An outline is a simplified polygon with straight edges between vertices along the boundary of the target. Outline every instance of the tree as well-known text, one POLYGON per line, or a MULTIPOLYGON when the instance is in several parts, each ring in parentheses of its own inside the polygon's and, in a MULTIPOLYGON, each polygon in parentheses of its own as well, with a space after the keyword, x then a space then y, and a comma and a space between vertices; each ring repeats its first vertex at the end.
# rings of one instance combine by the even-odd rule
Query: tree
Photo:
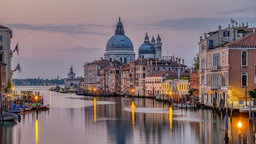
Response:
POLYGON ((199 69, 199 54, 196 54, 196 55, 193 60, 193 66, 195 69, 199 69))
POLYGON ((251 90, 248 92, 250 96, 250 97, 254 99, 254 104, 255 106, 255 102, 256 98, 255 100, 256 96, 256 89, 252 89, 254 90, 251 90))

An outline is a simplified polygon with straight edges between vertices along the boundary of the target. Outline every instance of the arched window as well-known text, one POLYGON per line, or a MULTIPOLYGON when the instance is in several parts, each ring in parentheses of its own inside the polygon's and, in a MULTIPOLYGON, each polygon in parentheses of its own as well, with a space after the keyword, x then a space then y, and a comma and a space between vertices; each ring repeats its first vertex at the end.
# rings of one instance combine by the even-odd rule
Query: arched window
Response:
POLYGON ((120 61, 122 64, 122 58, 120 56, 120 61))
POLYGON ((112 61, 112 58, 109 58, 110 61, 112 61))
POLYGON ((242 73, 241 83, 242 87, 246 87, 248 82, 247 81, 247 73, 242 73))
POLYGON ((242 66, 247 66, 247 52, 246 51, 242 51, 241 57, 242 61, 242 66))
POLYGON ((124 58, 124 64, 128 63, 127 62, 127 58, 124 58))

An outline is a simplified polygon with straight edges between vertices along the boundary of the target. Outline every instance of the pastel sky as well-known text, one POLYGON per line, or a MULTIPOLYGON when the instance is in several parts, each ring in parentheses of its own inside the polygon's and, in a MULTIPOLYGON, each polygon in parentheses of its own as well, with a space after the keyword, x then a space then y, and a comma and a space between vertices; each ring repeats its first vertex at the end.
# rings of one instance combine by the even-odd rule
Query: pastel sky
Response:
POLYGON ((239 22, 248 22, 251 27, 256 26, 256 0, 0 0, 0 24, 8 27, 13 30, 12 48, 19 42, 20 56, 14 55, 12 68, 19 62, 22 68, 22 73, 15 73, 14 78, 57 78, 55 77, 65 78, 71 65, 74 65, 74 70, 77 76, 83 76, 83 66, 85 62, 91 62, 103 56, 108 39, 114 34, 115 26, 120 16, 124 26, 126 35, 132 40, 137 57, 138 47, 143 43, 145 34, 147 31, 150 37, 155 36, 159 33, 162 39, 163 45, 163 55, 175 56, 183 58, 188 66, 192 65, 193 58, 198 51, 198 41, 200 36, 205 32, 217 30, 219 24, 226 28, 232 18, 239 22))

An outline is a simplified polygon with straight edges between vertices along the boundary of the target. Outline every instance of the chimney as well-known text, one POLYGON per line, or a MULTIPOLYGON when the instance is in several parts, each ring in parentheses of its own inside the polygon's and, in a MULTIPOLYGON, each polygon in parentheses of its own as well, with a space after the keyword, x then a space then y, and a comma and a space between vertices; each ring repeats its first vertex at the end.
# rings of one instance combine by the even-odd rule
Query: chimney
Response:
POLYGON ((204 39, 208 38, 207 37, 207 33, 204 33, 204 39))
POLYGON ((221 26, 218 26, 219 31, 218 36, 219 34, 218 38, 219 36, 218 42, 220 46, 222 42, 222 35, 221 30, 221 26))
POLYGON ((202 36, 200 36, 200 41, 202 41, 202 36))
POLYGON ((253 33, 255 33, 255 27, 253 27, 253 33))
POLYGON ((228 24, 228 28, 230 28, 230 24, 228 24))
POLYGON ((221 26, 218 26, 219 31, 221 31, 221 26))

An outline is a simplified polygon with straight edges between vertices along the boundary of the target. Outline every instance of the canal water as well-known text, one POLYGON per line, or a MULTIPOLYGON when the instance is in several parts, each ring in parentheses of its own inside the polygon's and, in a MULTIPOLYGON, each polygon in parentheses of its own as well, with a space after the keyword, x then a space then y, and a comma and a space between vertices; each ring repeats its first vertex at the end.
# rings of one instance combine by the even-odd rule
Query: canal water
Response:
POLYGON ((74 94, 62 94, 55 92, 50 92, 47 87, 17 87, 16 91, 25 90, 31 90, 39 92, 44 96, 45 104, 50 104, 50 110, 46 111, 32 112, 24 114, 20 122, 4 122, 0 124, 0 144, 224 144, 224 139, 226 131, 229 138, 229 143, 239 143, 239 141, 246 143, 252 143, 253 139, 253 127, 244 116, 237 116, 231 119, 225 120, 225 116, 219 115, 209 110, 186 110, 172 109, 168 105, 149 99, 140 99, 118 98, 106 98, 78 96, 74 94), (237 127, 238 120, 242 122, 242 128, 237 127), (133 101, 135 106, 131 106, 133 101), (224 124, 228 122, 228 127, 224 124))

